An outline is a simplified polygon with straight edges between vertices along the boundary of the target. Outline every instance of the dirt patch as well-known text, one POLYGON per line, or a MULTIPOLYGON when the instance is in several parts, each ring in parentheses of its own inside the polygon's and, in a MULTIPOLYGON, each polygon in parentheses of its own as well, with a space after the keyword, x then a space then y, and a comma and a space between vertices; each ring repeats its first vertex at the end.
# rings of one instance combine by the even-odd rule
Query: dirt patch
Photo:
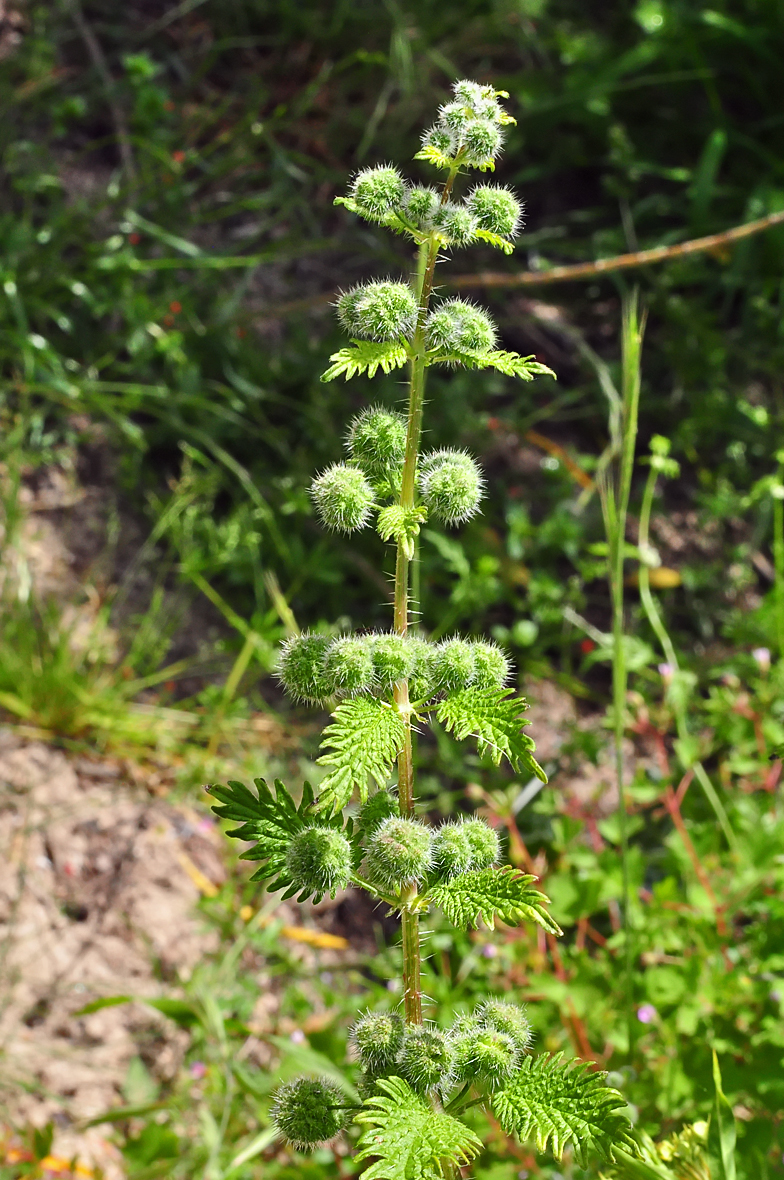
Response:
POLYGON ((56 1152, 67 1157, 75 1153, 119 1176, 115 1150, 97 1130, 76 1135, 74 1125, 123 1102, 123 1089, 131 1062, 140 1055, 153 1077, 165 1082, 178 1071, 188 1037, 144 1004, 128 1004, 81 1016, 76 1013, 94 999, 114 995, 154 996, 170 992, 215 945, 215 935, 203 925, 194 908, 199 895, 192 868, 214 883, 223 878, 219 836, 208 820, 124 786, 117 767, 107 764, 69 761, 62 753, 38 743, 22 743, 12 732, 0 730, 0 1050, 4 1059, 0 1092, 6 1120, 18 1124, 54 1122, 59 1127, 56 1152))

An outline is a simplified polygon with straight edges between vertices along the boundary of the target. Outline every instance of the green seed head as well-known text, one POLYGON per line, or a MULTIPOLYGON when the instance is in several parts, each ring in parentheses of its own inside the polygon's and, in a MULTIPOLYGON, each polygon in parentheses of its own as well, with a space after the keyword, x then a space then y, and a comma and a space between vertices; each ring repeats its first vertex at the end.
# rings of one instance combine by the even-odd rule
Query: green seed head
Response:
POLYGON ((490 89, 493 94, 492 88, 484 87, 480 84, 469 80, 459 80, 453 84, 453 91, 455 98, 455 103, 473 110, 483 99, 486 91, 490 89))
POLYGON ((508 1079, 518 1065, 520 1055, 511 1036, 491 1028, 480 1028, 461 1032, 452 1039, 453 1056, 452 1081, 458 1083, 474 1081, 496 1087, 508 1079))
POLYGON ((494 1029, 509 1036, 512 1040, 518 1053, 522 1055, 529 1049, 532 1038, 531 1027, 524 1009, 518 1005, 498 1000, 489 1000, 480 1006, 477 1012, 477 1016, 483 1026, 494 1029))
POLYGON ((367 868, 371 881, 383 888, 393 889, 424 878, 431 866, 432 861, 431 830, 418 821, 393 816, 382 821, 367 842, 367 868))
POLYGON ((309 1151, 317 1144, 328 1141, 335 1137, 347 1124, 347 1112, 340 1107, 346 1100, 336 1085, 327 1078, 316 1079, 301 1077, 280 1085, 275 1095, 271 1112, 273 1121, 286 1139, 299 1151, 309 1151))
POLYGON ((473 683, 475 669, 473 645, 467 641, 457 638, 439 643, 434 652, 434 677, 439 690, 447 692, 465 689, 473 683))
POLYGON ((462 823, 450 823, 443 826, 433 834, 433 863, 435 871, 441 879, 447 880, 469 870, 473 860, 473 850, 470 842, 464 831, 462 823))
POLYGON ((511 673, 511 662, 504 652, 493 643, 485 641, 475 641, 473 645, 475 661, 475 668, 474 687, 485 689, 502 688, 507 682, 511 673))
POLYGON ((452 1056, 451 1046, 442 1032, 434 1027, 413 1025, 407 1027, 405 1038, 399 1061, 399 1068, 402 1076, 417 1093, 423 1094, 443 1084, 450 1071, 452 1056))
POLYGON ((438 118, 439 122, 455 135, 461 137, 474 117, 473 112, 473 103, 456 100, 439 107, 438 118))
POLYGON ((445 302, 431 312, 426 321, 426 335, 428 346, 450 352, 461 352, 470 351, 487 352, 495 346, 497 337, 495 326, 487 312, 466 300, 454 299, 445 302))
POLYGON ((506 237, 514 238, 519 231, 522 217, 522 205, 509 189, 501 186, 478 185, 467 198, 467 206, 476 218, 479 228, 506 237))
POLYGON ((327 648, 324 659, 324 680, 329 686, 330 692, 340 696, 351 696, 370 691, 374 685, 373 665, 369 645, 365 639, 353 636, 345 636, 334 640, 327 648))
POLYGON ((350 336, 380 341, 393 340, 410 336, 413 332, 418 310, 415 296, 410 286, 402 281, 386 280, 368 283, 351 289, 340 296, 337 303, 338 315, 344 328, 350 336))
POLYGON ((404 1027, 402 1019, 396 1013, 368 1012, 357 1021, 351 1032, 351 1039, 356 1049, 363 1068, 370 1073, 378 1074, 390 1068, 394 1063, 402 1046, 404 1035, 404 1027))
POLYGON ((463 830, 470 844, 473 856, 471 866, 472 870, 479 870, 490 867, 498 861, 500 853, 500 843, 497 833, 483 820, 477 817, 473 817, 463 822, 463 830))
POLYGON ((434 646, 422 639, 411 637, 409 641, 412 663, 409 678, 409 698, 413 701, 422 701, 428 698, 434 691, 433 656, 434 646))
POLYGON ((422 186, 417 186, 410 189, 406 197, 405 210, 407 217, 421 228, 430 228, 440 205, 440 199, 435 189, 422 186))
POLYGON ((282 646, 277 667, 277 674, 287 693, 294 699, 313 703, 317 703, 329 696, 329 688, 323 677, 323 661, 330 640, 325 636, 311 633, 305 633, 287 640, 282 646))
POLYGON ((446 157, 454 157, 459 144, 457 138, 444 123, 437 123, 425 132, 422 137, 423 147, 431 147, 446 157))
POLYGON ((390 792, 386 790, 380 790, 369 796, 360 809, 357 821, 357 828, 365 839, 373 833, 384 820, 392 816, 399 817, 399 806, 397 798, 390 792))
POLYGON ((402 177, 396 168, 389 166, 377 166, 361 170, 355 178, 350 188, 350 194, 366 218, 372 220, 382 220, 386 215, 402 205, 405 192, 405 185, 402 177))
POLYGON ((487 119, 475 119, 466 129, 462 137, 466 163, 477 168, 485 167, 493 163, 500 151, 503 141, 503 135, 501 129, 493 122, 487 119))
POLYGON ((364 527, 368 522, 374 502, 373 490, 361 469, 343 464, 333 464, 314 480, 311 486, 311 495, 318 514, 325 526, 336 531, 351 532, 364 527))
POLYGON ((309 827, 298 832, 291 838, 286 859, 286 866, 293 882, 297 887, 319 895, 328 893, 334 896, 337 891, 347 886, 352 869, 352 852, 350 843, 343 833, 333 828, 309 827))
POLYGON ((453 525, 469 519, 479 511, 484 485, 479 467, 471 457, 461 452, 442 451, 431 456, 427 456, 420 467, 418 482, 422 497, 432 514, 447 524, 453 525))
POLYGON ((369 407, 354 419, 349 428, 347 439, 348 450, 355 461, 370 477, 381 477, 391 468, 397 467, 404 460, 406 439, 406 420, 401 414, 378 407, 369 407))
POLYGON ((412 668, 413 658, 410 645, 404 636, 394 633, 372 635, 369 640, 376 683, 382 692, 390 692, 396 684, 407 678, 412 668))
POLYGON ((465 205, 447 201, 444 205, 440 206, 434 218, 434 224, 447 239, 447 244, 459 247, 466 246, 475 240, 477 225, 476 219, 469 208, 465 205))

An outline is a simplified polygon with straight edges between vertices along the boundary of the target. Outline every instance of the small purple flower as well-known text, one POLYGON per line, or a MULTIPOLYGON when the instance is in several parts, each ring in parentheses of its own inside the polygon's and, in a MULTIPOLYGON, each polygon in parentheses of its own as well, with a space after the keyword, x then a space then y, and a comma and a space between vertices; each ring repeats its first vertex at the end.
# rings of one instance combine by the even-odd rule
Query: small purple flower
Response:
POLYGON ((769 671, 771 663, 771 653, 769 649, 764 647, 753 649, 752 655, 758 666, 761 674, 764 675, 769 671))
POLYGON ((491 959, 495 958, 498 952, 497 947, 491 943, 489 944, 484 944, 481 948, 480 954, 487 959, 491 959))
POLYGON ((637 1017, 640 1022, 644 1024, 650 1024, 658 1017, 657 1009, 651 1003, 641 1004, 637 1011, 637 1017))
POLYGON ((201 1060, 191 1063, 189 1070, 190 1076, 195 1080, 200 1080, 204 1078, 207 1072, 207 1065, 201 1060))
POLYGON ((662 663, 658 665, 658 671, 666 687, 673 681, 674 669, 672 665, 668 663, 662 663))
POLYGON ((305 1033, 300 1029, 294 1029, 290 1035, 290 1041, 294 1044, 298 1045, 303 1044, 306 1040, 305 1033))

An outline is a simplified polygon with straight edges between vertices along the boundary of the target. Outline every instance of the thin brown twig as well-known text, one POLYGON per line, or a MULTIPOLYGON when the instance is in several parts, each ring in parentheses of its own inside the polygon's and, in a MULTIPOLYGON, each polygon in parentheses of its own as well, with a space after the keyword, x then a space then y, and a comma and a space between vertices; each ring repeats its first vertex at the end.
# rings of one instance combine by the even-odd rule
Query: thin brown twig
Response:
POLYGON ((122 166, 127 180, 131 185, 137 179, 130 134, 124 112, 116 97, 116 82, 112 75, 100 44, 84 15, 79 0, 66 0, 66 5, 83 40, 96 70, 100 76, 104 86, 107 101, 114 125, 122 166))
POLYGON ((583 263, 555 267, 540 271, 525 271, 509 274, 486 272, 454 276, 442 284, 451 288, 533 286, 588 278, 624 269, 633 268, 715 249, 764 231, 774 226, 784 223, 784 209, 719 233, 668 246, 663 246, 583 263))

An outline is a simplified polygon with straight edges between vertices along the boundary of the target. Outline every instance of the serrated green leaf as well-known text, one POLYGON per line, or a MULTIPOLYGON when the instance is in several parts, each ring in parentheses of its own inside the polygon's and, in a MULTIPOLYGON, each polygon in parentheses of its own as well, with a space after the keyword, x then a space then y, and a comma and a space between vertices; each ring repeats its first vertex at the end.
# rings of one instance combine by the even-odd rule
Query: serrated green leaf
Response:
POLYGON ((452 1174, 452 1169, 465 1165, 481 1151, 482 1143, 475 1133, 453 1116, 438 1111, 412 1091, 406 1082, 394 1076, 376 1083, 386 1093, 368 1099, 365 1108, 356 1117, 356 1121, 364 1126, 358 1145, 357 1161, 373 1158, 374 1162, 362 1174, 364 1180, 432 1180, 452 1174))
POLYGON ((353 341, 351 347, 343 348, 330 356, 331 365, 321 377, 321 382, 329 382, 340 376, 344 376, 346 381, 357 375, 365 374, 370 378, 375 376, 380 367, 385 375, 405 365, 409 358, 405 345, 395 341, 378 342, 372 341, 353 341))
POLYGON ((515 770, 523 768, 546 784, 548 778, 533 756, 535 742, 523 732, 523 727, 530 723, 521 716, 528 704, 521 698, 514 697, 512 689, 484 689, 468 688, 450 694, 436 706, 436 717, 459 741, 474 735, 480 755, 488 753, 495 765, 499 765, 502 757, 506 757, 515 770))
POLYGON ((462 929, 477 925, 480 917, 492 930, 496 916, 511 925, 527 920, 533 922, 556 936, 563 932, 544 908, 550 900, 531 885, 537 877, 523 874, 509 865, 499 869, 490 868, 462 873, 448 882, 435 885, 428 896, 442 910, 452 925, 462 929))
POLYGON ((507 255, 511 255, 514 250, 514 243, 508 239, 501 236, 490 231, 479 229, 475 231, 476 238, 496 248, 501 250, 507 255))
MULTIPOLYGON (((263 779, 255 779, 258 796, 240 782, 230 781, 225 785, 211 785, 206 790, 221 803, 211 809, 220 817, 240 822, 240 826, 227 832, 228 836, 254 842, 253 846, 240 854, 240 859, 255 860, 262 862, 250 880, 269 880, 267 887, 270 891, 287 890, 286 897, 299 892, 286 868, 286 858, 292 836, 308 825, 342 827, 342 820, 339 814, 331 814, 335 809, 322 810, 320 815, 314 814, 312 789, 308 783, 304 784, 302 798, 298 806, 280 780, 275 780, 275 795, 270 791, 263 779)), ((300 893, 300 900, 305 900, 307 893, 300 893)))
POLYGON ((534 356, 523 357, 518 353, 501 350, 453 352, 434 350, 427 354, 426 363, 430 365, 435 364, 457 365, 470 369, 494 368, 505 375, 529 381, 538 376, 550 376, 556 379, 556 374, 548 367, 536 361, 534 356))
POLYGON ((571 1145, 578 1163, 585 1167, 591 1151, 610 1161, 616 1147, 637 1154, 625 1109, 626 1101, 620 1093, 604 1084, 605 1072, 591 1072, 585 1063, 563 1062, 559 1054, 553 1057, 525 1058, 519 1071, 507 1086, 493 1095, 493 1109, 505 1132, 516 1134, 520 1139, 533 1141, 538 1151, 543 1152, 549 1148, 558 1159, 562 1158, 565 1148, 571 1145))
POLYGON ((445 155, 432 146, 425 146, 418 151, 413 158, 416 160, 422 160, 432 164, 439 169, 450 170, 454 167, 455 162, 453 158, 445 155))
POLYGON ((414 555, 414 542, 420 531, 420 526, 427 518, 427 508, 423 505, 415 505, 408 508, 398 504, 393 504, 384 508, 378 513, 377 524, 377 531, 383 540, 388 541, 393 538, 403 543, 407 558, 412 561, 414 555))
POLYGON ((402 718, 396 709, 383 700, 371 697, 359 697, 339 705, 333 714, 334 722, 324 730, 322 747, 328 751, 317 760, 319 764, 333 767, 320 786, 318 806, 341 810, 349 800, 354 788, 358 788, 362 801, 366 801, 369 777, 381 787, 385 785, 390 775, 393 764, 403 747, 405 736, 405 728, 402 718))

